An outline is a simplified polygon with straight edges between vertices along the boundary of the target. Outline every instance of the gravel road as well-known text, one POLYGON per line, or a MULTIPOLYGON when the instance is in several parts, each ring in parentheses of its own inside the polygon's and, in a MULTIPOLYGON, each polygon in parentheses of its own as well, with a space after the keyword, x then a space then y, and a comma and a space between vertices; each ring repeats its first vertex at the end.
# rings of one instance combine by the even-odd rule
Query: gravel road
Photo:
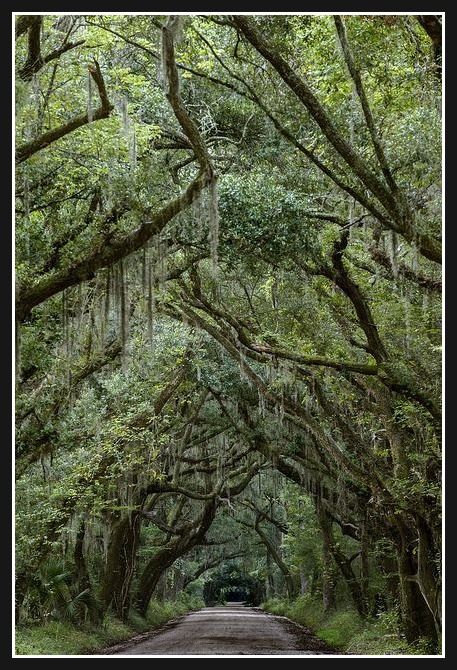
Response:
POLYGON ((267 614, 256 608, 246 607, 237 603, 227 603, 227 606, 205 608, 182 617, 166 625, 158 630, 105 650, 104 654, 117 655, 318 655, 336 653, 315 637, 309 631, 286 618, 267 614))

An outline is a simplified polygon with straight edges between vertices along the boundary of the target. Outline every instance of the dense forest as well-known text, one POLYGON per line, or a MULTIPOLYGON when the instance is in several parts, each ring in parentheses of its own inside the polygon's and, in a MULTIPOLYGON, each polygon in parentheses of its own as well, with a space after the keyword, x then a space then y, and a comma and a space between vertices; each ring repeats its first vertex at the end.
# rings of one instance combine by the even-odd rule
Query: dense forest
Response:
POLYGON ((222 15, 22 15, 16 17, 16 464, 16 608, 18 654, 76 653, 70 635, 81 636, 90 651, 190 609, 236 599, 285 615, 317 630, 336 648, 377 654, 440 653, 441 623, 441 16, 222 15))

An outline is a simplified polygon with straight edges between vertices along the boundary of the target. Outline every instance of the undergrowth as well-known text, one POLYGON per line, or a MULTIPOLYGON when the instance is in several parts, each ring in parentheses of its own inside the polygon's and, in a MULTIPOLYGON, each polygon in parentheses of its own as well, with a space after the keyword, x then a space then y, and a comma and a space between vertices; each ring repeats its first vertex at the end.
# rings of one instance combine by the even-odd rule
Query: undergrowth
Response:
POLYGON ((326 642, 332 647, 348 654, 369 655, 428 655, 437 653, 430 641, 424 638, 412 644, 407 642, 398 631, 396 612, 385 612, 374 618, 362 619, 354 609, 347 608, 324 613, 321 602, 309 595, 305 594, 292 601, 277 598, 271 599, 262 604, 262 608, 266 611, 286 617, 312 630, 315 635, 326 642))
POLYGON ((88 623, 77 626, 69 622, 53 620, 40 625, 18 626, 16 632, 16 655, 75 655, 91 653, 96 653, 105 647, 128 639, 139 633, 144 632, 158 627, 170 620, 191 610, 200 608, 204 605, 199 599, 182 594, 178 601, 151 601, 145 619, 135 612, 131 612, 126 622, 121 621, 110 615, 105 616, 102 624, 96 627, 88 623))

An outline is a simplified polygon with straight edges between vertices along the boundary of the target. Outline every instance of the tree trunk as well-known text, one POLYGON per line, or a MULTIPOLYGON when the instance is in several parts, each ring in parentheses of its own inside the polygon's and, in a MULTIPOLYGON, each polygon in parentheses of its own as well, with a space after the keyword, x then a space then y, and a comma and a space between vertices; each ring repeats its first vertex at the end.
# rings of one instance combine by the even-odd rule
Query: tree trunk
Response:
POLYGON ((345 580, 351 595, 354 604, 358 612, 362 616, 367 616, 367 606, 364 598, 361 584, 358 580, 353 570, 350 562, 337 545, 332 542, 330 548, 332 555, 342 574, 345 580))
POLYGON ((155 595, 156 599, 162 602, 167 599, 167 576, 168 572, 166 569, 160 576, 157 583, 155 590, 155 595))
POLYGON ((142 616, 146 616, 149 603, 153 593, 163 572, 168 568, 172 566, 175 561, 201 542, 214 519, 217 509, 217 501, 213 498, 206 503, 199 520, 198 524, 192 524, 194 529, 187 535, 183 534, 173 539, 153 556, 145 567, 141 576, 136 599, 136 607, 142 616))
POLYGON ((401 603, 402 627, 407 641, 412 642, 423 636, 431 638, 436 640, 437 636, 433 617, 422 596, 417 583, 415 558, 413 554, 414 546, 414 541, 406 526, 401 520, 397 520, 397 527, 399 531, 399 539, 397 547, 398 573, 399 572, 401 603))
POLYGON ((424 519, 418 515, 416 520, 419 538, 418 551, 418 557, 417 580, 420 591, 433 617, 438 636, 441 632, 442 621, 441 612, 441 588, 435 562, 435 555, 433 541, 433 535, 424 519))
POLYGON ((17 625, 22 621, 23 615, 23 605, 28 588, 28 574, 24 571, 22 571, 17 574, 16 578, 15 591, 15 619, 17 625))
MULTIPOLYGON (((76 581, 78 592, 82 592, 89 588, 93 592, 91 581, 84 554, 84 541, 86 529, 84 518, 82 519, 77 534, 73 556, 76 570, 76 581)), ((88 617, 91 622, 95 624, 99 624, 102 618, 102 609, 98 602, 95 606, 88 609, 88 617)))
POLYGON ((314 564, 313 570, 311 576, 311 581, 310 592, 313 597, 315 595, 318 581, 318 566, 314 564))
POLYGON ((141 521, 141 517, 138 513, 134 512, 125 517, 120 519, 113 525, 110 538, 106 565, 101 592, 101 598, 104 612, 112 605, 115 615, 122 619, 126 619, 130 605, 130 589, 136 561, 136 555, 141 521))
POLYGON ((270 552, 266 546, 266 555, 267 575, 266 584, 267 594, 267 598, 271 598, 274 597, 275 591, 274 579, 272 569, 272 564, 270 552))
POLYGON ((76 569, 76 573, 77 587, 80 592, 88 588, 92 588, 83 550, 83 545, 85 534, 85 521, 81 520, 76 539, 74 551, 74 561, 76 569))
POLYGON ((320 500, 316 500, 316 506, 317 516, 322 535, 322 557, 323 561, 322 580, 322 588, 323 608, 324 612, 328 612, 336 607, 335 589, 336 579, 334 565, 331 550, 331 526, 332 522, 322 505, 320 500))
POLYGON ((160 579, 165 571, 181 556, 191 549, 190 542, 187 543, 180 538, 176 543, 176 541, 160 550, 151 558, 141 575, 136 602, 136 607, 142 616, 146 616, 147 611, 151 597, 160 579))
MULTIPOLYGON (((318 505, 318 516, 323 536, 323 540, 325 559, 328 566, 328 555, 329 553, 340 570, 346 582, 356 609, 361 616, 366 616, 367 612, 366 603, 363 596, 362 588, 352 568, 351 561, 347 558, 334 540, 332 526, 332 520, 327 511, 319 500, 318 505)), ((326 608, 326 604, 324 600, 324 609, 326 608)))

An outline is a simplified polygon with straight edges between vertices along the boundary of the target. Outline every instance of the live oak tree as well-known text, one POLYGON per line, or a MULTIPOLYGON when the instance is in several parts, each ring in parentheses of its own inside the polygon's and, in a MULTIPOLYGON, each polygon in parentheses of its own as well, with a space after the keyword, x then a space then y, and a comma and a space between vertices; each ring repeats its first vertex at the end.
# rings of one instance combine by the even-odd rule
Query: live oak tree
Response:
POLYGON ((111 610, 125 620, 133 609, 145 616, 151 598, 199 588, 226 565, 246 571, 265 595, 319 594, 327 611, 344 598, 363 618, 374 615, 378 603, 399 611, 401 628, 410 642, 424 636, 437 640, 441 631, 440 192, 440 18, 431 16, 23 16, 16 21, 16 184, 17 610, 20 621, 47 616, 46 567, 63 555, 70 599, 80 598, 95 621, 111 610))

